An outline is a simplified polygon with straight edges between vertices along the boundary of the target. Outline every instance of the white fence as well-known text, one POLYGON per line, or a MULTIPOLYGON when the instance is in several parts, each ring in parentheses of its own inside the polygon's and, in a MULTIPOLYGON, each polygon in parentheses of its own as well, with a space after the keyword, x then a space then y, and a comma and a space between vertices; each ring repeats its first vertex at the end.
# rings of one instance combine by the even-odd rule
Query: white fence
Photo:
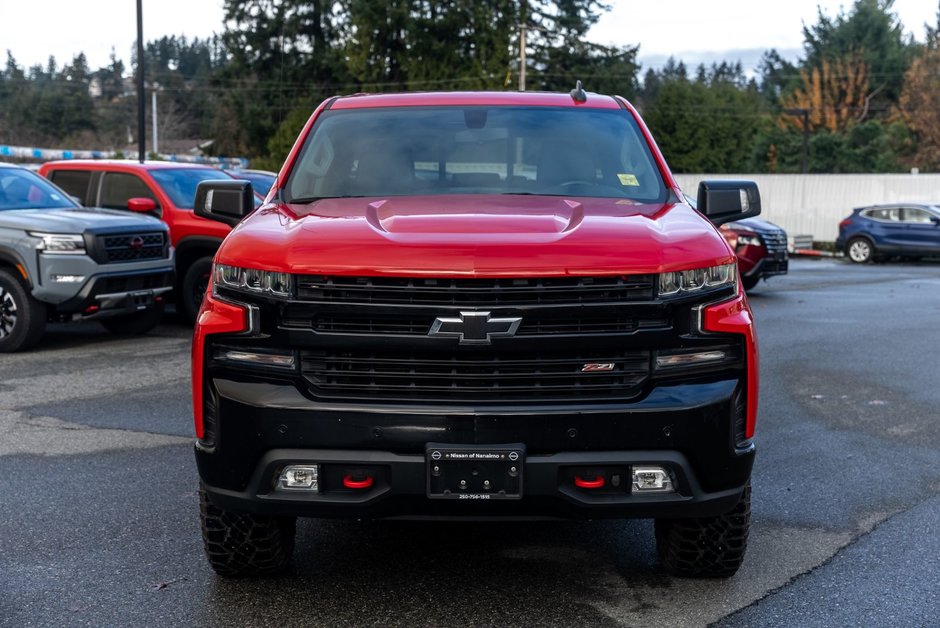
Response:
POLYGON ((694 199, 700 181, 704 179, 744 179, 756 181, 760 189, 762 204, 762 216, 784 228, 790 236, 811 234, 816 241, 834 241, 838 234, 838 223, 850 214, 853 208, 875 204, 920 201, 940 202, 940 174, 862 174, 840 175, 687 175, 675 175, 683 191, 694 199))

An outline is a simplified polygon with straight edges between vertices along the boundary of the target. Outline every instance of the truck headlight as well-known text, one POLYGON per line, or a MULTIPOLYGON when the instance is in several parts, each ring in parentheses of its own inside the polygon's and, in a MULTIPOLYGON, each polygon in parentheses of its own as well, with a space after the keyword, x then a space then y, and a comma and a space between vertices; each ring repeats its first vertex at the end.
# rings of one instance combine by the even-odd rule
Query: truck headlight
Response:
POLYGON ((759 236, 753 235, 738 235, 737 238, 737 247, 750 246, 761 246, 762 244, 761 240, 759 236))
POLYGON ((36 245, 36 249, 42 252, 47 253, 79 255, 83 255, 86 253, 84 239, 82 235, 78 234, 59 234, 36 232, 28 232, 29 235, 40 240, 36 245))
POLYGON ((735 263, 689 270, 660 273, 658 295, 663 296, 691 293, 706 289, 713 289, 728 286, 735 286, 737 279, 735 263))
POLYGON ((290 298, 293 294, 293 276, 288 273, 243 268, 232 266, 216 264, 214 268, 214 288, 225 288, 251 294, 270 296, 280 298, 290 298))

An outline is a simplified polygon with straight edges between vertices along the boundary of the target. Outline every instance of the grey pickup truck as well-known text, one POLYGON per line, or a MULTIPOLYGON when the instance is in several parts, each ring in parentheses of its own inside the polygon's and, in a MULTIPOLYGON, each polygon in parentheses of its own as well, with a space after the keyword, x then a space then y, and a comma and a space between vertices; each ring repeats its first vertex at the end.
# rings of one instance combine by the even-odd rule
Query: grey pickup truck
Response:
POLYGON ((165 224, 158 219, 125 211, 84 208, 46 179, 24 168, 0 163, 0 353, 24 350, 38 342, 48 321, 97 320, 109 331, 120 334, 146 333, 159 323, 163 310, 163 294, 171 290, 173 275, 173 253, 165 224))

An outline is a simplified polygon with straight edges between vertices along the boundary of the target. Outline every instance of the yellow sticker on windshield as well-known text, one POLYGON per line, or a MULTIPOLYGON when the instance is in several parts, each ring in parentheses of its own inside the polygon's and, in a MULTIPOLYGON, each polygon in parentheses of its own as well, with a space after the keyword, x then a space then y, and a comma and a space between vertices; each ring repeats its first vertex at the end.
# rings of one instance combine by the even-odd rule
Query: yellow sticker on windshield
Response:
POLYGON ((624 174, 622 173, 617 175, 617 176, 622 186, 640 186, 639 182, 636 176, 632 174, 624 174))

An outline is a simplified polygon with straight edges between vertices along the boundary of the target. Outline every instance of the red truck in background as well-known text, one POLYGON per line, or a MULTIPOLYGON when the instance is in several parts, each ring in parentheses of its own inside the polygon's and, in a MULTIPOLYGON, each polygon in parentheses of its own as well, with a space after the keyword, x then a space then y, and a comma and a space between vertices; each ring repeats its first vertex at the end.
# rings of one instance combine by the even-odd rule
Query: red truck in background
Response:
POLYGON ((176 250, 174 294, 178 310, 190 320, 194 320, 207 286, 213 256, 230 228, 226 225, 194 215, 193 204, 197 185, 202 181, 224 178, 227 174, 209 166, 168 162, 139 162, 127 160, 65 160, 43 163, 39 172, 88 207, 132 210, 157 215, 168 225, 173 246, 176 250))

